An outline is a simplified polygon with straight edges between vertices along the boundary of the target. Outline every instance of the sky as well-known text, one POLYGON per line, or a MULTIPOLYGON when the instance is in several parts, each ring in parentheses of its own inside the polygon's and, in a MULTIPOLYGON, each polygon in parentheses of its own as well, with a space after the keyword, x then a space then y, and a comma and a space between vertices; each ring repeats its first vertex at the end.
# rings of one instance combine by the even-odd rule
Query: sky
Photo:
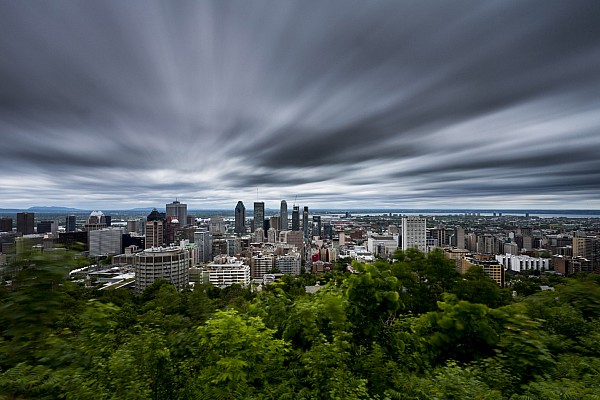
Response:
POLYGON ((0 9, 0 207, 62 206, 90 209, 162 207, 176 198, 196 209, 233 208, 240 199, 251 209, 253 201, 264 201, 267 207, 277 208, 281 199, 316 208, 485 208, 600 209, 600 1, 527 0, 471 1, 413 0, 185 1, 1 0, 0 9))

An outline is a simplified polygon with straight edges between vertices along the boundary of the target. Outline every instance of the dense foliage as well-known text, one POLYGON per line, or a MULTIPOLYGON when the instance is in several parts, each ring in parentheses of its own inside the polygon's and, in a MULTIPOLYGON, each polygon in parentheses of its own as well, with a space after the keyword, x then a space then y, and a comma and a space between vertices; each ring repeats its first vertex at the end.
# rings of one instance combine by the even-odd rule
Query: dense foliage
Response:
POLYGON ((12 287, 0 286, 0 399, 451 399, 600 399, 600 283, 596 275, 552 279, 556 291, 539 292, 539 277, 514 282, 512 289, 501 289, 476 268, 461 276, 441 253, 424 254, 412 251, 397 254, 393 262, 379 261, 371 265, 354 264, 357 274, 335 271, 322 275, 287 276, 257 293, 236 285, 222 290, 204 285, 192 291, 178 292, 166 282, 158 282, 138 297, 123 289, 95 291, 62 279, 75 260, 70 255, 47 257, 38 254, 20 258, 14 267, 12 287), (304 286, 319 279, 322 289, 315 294, 305 294, 304 286), (514 288, 520 288, 516 298, 511 295, 514 288))

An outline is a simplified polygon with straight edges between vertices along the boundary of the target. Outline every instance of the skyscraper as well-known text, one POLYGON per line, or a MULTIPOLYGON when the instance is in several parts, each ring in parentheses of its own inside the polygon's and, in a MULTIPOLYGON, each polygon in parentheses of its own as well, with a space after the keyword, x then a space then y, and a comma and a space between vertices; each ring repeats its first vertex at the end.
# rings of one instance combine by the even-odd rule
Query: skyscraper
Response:
POLYGON ((264 213, 264 202, 254 202, 254 230, 258 229, 259 228, 263 229, 264 225, 264 218, 265 214, 264 213))
POLYGON ((35 214, 27 212, 18 212, 17 215, 17 232, 24 234, 22 235, 33 234, 34 232, 34 220, 35 214))
POLYGON ((288 215, 287 204, 286 200, 282 200, 281 202, 280 209, 280 225, 278 229, 282 231, 287 230, 288 228, 288 215))
POLYGON ((455 229, 456 244, 455 244, 458 249, 464 249, 465 247, 465 235, 463 227, 457 226, 455 229))
POLYGON ((238 202, 235 208, 235 225, 234 232, 240 234, 246 233, 245 232, 245 226, 246 210, 244 205, 242 201, 238 201, 238 202))
POLYGON ((74 215, 68 215, 66 218, 66 231, 69 232, 75 232, 76 228, 76 216, 74 215))
POLYGON ((292 220, 292 231, 299 231, 300 224, 299 221, 299 206, 295 205, 293 205, 292 220))
POLYGON ((333 237, 333 226, 329 223, 326 222, 323 226, 323 238, 331 240, 333 237))
POLYGON ((309 217, 308 206, 304 206, 302 219, 303 233, 305 238, 308 238, 310 233, 309 224, 309 217))
POLYGON ((312 231, 311 235, 314 237, 321 237, 321 216, 313 216, 312 221, 312 231))
POLYGON ((209 232, 203 231, 196 231, 194 234, 194 242, 198 247, 198 262, 202 263, 212 260, 212 236, 209 232))
POLYGON ((187 222, 187 204, 180 203, 177 199, 171 203, 166 204, 166 216, 176 217, 180 226, 184 226, 187 222))

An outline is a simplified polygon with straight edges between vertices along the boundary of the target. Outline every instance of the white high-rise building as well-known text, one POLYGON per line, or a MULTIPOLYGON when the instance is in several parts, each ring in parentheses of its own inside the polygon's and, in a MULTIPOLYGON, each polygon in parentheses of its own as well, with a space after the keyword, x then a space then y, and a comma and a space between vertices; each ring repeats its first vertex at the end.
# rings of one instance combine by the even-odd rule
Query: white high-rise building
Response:
POLYGON ((419 216, 404 216, 402 219, 402 235, 400 239, 402 251, 405 251, 410 248, 415 248, 425 253, 427 249, 426 236, 426 218, 419 216))

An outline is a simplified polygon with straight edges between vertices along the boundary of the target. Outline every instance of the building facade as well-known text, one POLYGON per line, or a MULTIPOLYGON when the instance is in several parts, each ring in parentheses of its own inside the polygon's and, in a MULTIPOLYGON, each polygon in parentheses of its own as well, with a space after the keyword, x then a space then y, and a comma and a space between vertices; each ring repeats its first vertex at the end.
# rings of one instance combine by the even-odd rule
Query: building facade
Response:
POLYGON ((47 233, 56 234, 58 231, 58 225, 57 221, 49 220, 43 220, 38 223, 36 229, 38 234, 47 233))
POLYGON ((164 241, 164 230, 165 228, 163 220, 155 220, 153 221, 147 221, 145 227, 145 245, 146 249, 155 247, 159 247, 163 245, 164 241))
POLYGON ((28 212, 19 212, 16 216, 16 227, 17 232, 26 235, 35 233, 34 224, 35 214, 28 212))
POLYGON ((425 253, 427 249, 426 232, 426 218, 418 216, 404 216, 402 219, 402 234, 400 238, 400 244, 403 251, 405 251, 410 248, 415 248, 425 253))
POLYGON ((188 286, 189 278, 189 271, 191 259, 190 250, 178 247, 154 247, 135 254, 134 259, 134 264, 136 292, 141 293, 148 287, 158 280, 165 280, 171 283, 179 290, 183 289, 188 286))
POLYGON ((275 264, 275 268, 279 270, 281 273, 286 274, 299 275, 301 268, 301 254, 296 252, 291 252, 284 255, 280 255, 276 257, 275 264))
POLYGON ((66 224, 65 228, 66 232, 75 232, 76 230, 76 216, 74 215, 68 215, 66 218, 66 224))
POLYGON ((265 211, 264 202, 254 202, 254 223, 253 228, 254 226, 253 232, 257 229, 264 229, 265 213, 265 211))
POLYGON ((89 232, 95 230, 107 228, 106 219, 102 211, 92 211, 85 224, 85 230, 89 232))
POLYGON ((300 229, 300 221, 299 210, 299 206, 295 205, 293 205, 292 218, 292 231, 299 231, 300 229))
POLYGON ((4 217, 2 218, 0 218, 0 232, 11 232, 12 230, 13 224, 13 220, 12 218, 4 217))
POLYGON ((274 268, 275 264, 274 254, 266 254, 260 253, 255 255, 251 259, 251 274, 252 278, 262 279, 265 274, 270 272, 274 268))
POLYGON ((234 257, 218 257, 201 270, 202 283, 209 283, 214 286, 223 288, 235 284, 239 284, 245 287, 249 285, 251 280, 250 273, 250 267, 234 257))
POLYGON ((308 206, 304 206, 302 216, 302 223, 304 238, 308 238, 311 232, 309 222, 309 210, 308 206))
POLYGON ((496 261, 503 265, 505 269, 517 272, 528 270, 550 270, 550 258, 544 258, 532 257, 525 255, 504 254, 502 255, 496 255, 495 257, 496 261))
POLYGON ((194 234, 194 243, 196 243, 198 247, 198 262, 203 263, 212 260, 212 236, 209 232, 205 231, 196 231, 194 234))
POLYGON ((94 230, 89 232, 89 255, 93 257, 101 256, 116 255, 121 254, 123 231, 119 229, 104 228, 106 229, 94 230))

